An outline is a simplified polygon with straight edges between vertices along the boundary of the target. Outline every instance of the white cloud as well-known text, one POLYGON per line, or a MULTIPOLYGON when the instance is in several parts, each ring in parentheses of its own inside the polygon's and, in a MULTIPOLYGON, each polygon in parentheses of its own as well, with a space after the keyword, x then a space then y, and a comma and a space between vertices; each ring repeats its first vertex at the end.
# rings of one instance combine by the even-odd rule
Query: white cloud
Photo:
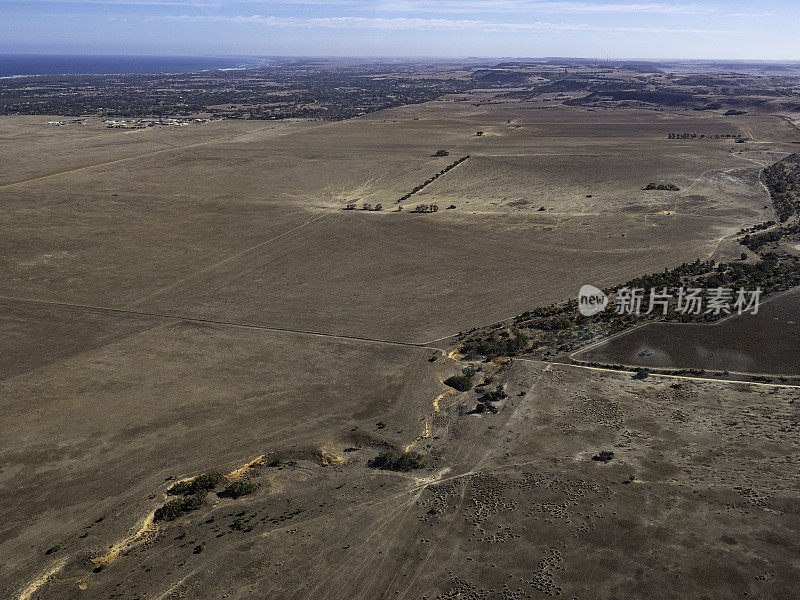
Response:
POLYGON ((397 30, 442 30, 491 32, 536 31, 573 31, 577 30, 590 31, 655 33, 682 33, 699 34, 722 33, 740 33, 735 31, 723 31, 719 30, 646 27, 596 27, 585 24, 538 22, 524 22, 516 23, 466 19, 419 18, 403 17, 390 18, 349 16, 316 18, 263 16, 257 14, 248 16, 235 16, 205 15, 201 16, 181 15, 162 17, 150 17, 151 20, 165 20, 192 22, 221 22, 245 24, 256 24, 273 27, 336 28, 384 29, 397 30))
POLYGON ((679 15, 716 13, 715 8, 694 4, 659 3, 655 2, 639 3, 606 2, 527 0, 440 0, 433 2, 426 0, 396 0, 376 5, 377 9, 388 11, 397 11, 465 13, 470 12, 476 13, 513 12, 519 13, 530 12, 553 13, 595 13, 672 14, 679 15))
MULTIPOLYGON (((60 3, 102 5, 184 6, 209 7, 219 7, 249 4, 258 4, 264 7, 286 5, 327 6, 348 6, 359 10, 431 13, 478 13, 513 12, 526 13, 531 12, 554 13, 596 13, 705 14, 718 11, 709 7, 696 4, 681 4, 654 2, 629 3, 617 2, 561 0, 382 0, 376 3, 366 0, 57 0, 60 3)), ((56 0, 26 0, 30 2, 52 2, 56 0)), ((0 0, 0 3, 15 2, 19 0, 0 0)))
POLYGON ((184 15, 165 17, 151 17, 156 20, 163 19, 196 22, 223 22, 248 24, 258 24, 275 27, 342 28, 366 28, 408 30, 492 30, 499 31, 512 29, 517 30, 567 30, 586 29, 588 25, 535 22, 537 23, 494 23, 478 20, 430 19, 405 17, 391 18, 346 16, 314 18, 261 16, 256 14, 248 16, 229 16, 207 15, 200 16, 184 15))
MULTIPOLYGON (((336 6, 353 6, 358 4, 353 0, 26 0, 27 2, 50 3, 56 2, 64 4, 111 5, 148 6, 182 6, 203 8, 208 7, 221 8, 219 7, 247 4, 278 5, 336 6)), ((0 0, 0 4, 13 2, 17 2, 20 0, 0 0)))

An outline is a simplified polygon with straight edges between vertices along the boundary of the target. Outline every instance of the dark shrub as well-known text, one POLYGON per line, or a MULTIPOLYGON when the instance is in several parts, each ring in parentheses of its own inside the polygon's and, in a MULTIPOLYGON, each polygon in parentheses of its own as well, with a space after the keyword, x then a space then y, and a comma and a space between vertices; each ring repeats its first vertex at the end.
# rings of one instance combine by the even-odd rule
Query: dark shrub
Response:
POLYGON ((462 371, 461 375, 456 375, 449 378, 444 381, 444 384, 462 392, 470 390, 472 387, 472 380, 476 372, 475 368, 469 367, 465 367, 462 371))
POLYGON ((680 189, 679 187, 673 184, 663 184, 649 183, 641 189, 643 190, 650 190, 673 191, 679 191, 680 189))
POLYGON ((235 481, 229 484, 223 491, 218 494, 221 497, 227 497, 235 499, 255 492, 258 488, 258 484, 253 483, 239 480, 241 481, 235 481))
POLYGON ((601 452, 591 458, 594 461, 607 463, 614 458, 614 451, 601 451, 601 452))
POLYGON ((501 384, 495 390, 486 393, 481 396, 477 401, 487 403, 496 402, 505 399, 507 396, 501 384))
POLYGON ((171 521, 176 519, 184 514, 197 509, 203 504, 205 495, 205 490, 194 495, 183 498, 171 500, 155 511, 154 518, 155 521, 171 521))
POLYGON ((472 387, 472 378, 464 375, 458 375, 447 378, 444 382, 444 384, 457 390, 457 391, 464 392, 470 390, 472 387))
POLYGON ((406 472, 421 468, 426 465, 425 457, 417 452, 410 451, 401 453, 394 450, 388 450, 383 452, 369 462, 370 467, 379 469, 406 472))
POLYGON ((219 472, 208 472, 200 475, 189 481, 182 481, 175 484, 168 489, 167 493, 171 495, 187 495, 194 494, 200 491, 204 491, 211 490, 219 484, 223 477, 219 472))
POLYGON ((499 411, 494 405, 489 402, 483 402, 479 401, 475 408, 470 414, 483 414, 488 412, 496 415, 499 411))

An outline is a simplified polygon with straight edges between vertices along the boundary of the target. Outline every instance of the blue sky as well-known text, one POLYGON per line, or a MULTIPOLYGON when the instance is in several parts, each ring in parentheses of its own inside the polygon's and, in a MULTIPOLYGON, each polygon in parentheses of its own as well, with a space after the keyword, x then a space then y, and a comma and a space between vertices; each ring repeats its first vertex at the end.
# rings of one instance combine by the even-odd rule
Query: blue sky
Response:
POLYGON ((795 25, 800 21, 800 3, 794 0, 686 2, 570 0, 327 0, 0 0, 0 53, 28 53, 230 55, 446 56, 517 57, 559 56, 633 58, 800 59, 800 45, 795 25))

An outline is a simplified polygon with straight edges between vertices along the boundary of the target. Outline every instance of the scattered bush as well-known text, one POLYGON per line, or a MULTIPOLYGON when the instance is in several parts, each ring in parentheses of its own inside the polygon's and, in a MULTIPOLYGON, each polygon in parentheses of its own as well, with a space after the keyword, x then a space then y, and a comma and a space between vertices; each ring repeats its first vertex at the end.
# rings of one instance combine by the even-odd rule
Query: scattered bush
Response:
POLYGON ((231 529, 239 531, 246 532, 253 531, 254 527, 246 522, 244 519, 240 518, 234 521, 230 526, 231 529))
POLYGON ((499 411, 497 407, 490 403, 486 402, 478 402, 475 409, 471 410, 471 414, 483 414, 489 412, 496 415, 499 411))
POLYGON ((502 385, 499 385, 494 391, 488 392, 482 395, 478 400, 480 402, 496 402, 504 399, 508 396, 504 390, 502 385))
POLYGON ((504 399, 508 396, 500 384, 496 389, 490 392, 487 392, 478 398, 478 403, 473 411, 470 412, 473 414, 482 414, 489 412, 496 415, 499 411, 498 408, 493 403, 504 399))

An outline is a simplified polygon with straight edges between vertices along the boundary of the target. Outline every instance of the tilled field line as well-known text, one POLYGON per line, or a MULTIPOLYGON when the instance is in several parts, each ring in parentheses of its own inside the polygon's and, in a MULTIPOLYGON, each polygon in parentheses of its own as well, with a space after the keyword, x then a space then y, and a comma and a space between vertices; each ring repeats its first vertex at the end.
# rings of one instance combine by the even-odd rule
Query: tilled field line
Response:
MULTIPOLYGON (((275 129, 275 126, 267 126, 256 130, 237 134, 184 145, 172 146, 151 151, 143 152, 119 158, 63 170, 6 183, 0 184, 0 189, 38 181, 58 176, 81 171, 89 169, 118 163, 168 152, 194 148, 215 143, 228 142, 236 140, 240 138, 257 134, 270 129, 275 129)), ((305 128, 287 132, 292 133, 302 131, 310 128, 305 128)))
POLYGON ((45 300, 4 296, 0 296, 0 301, 9 301, 98 311, 119 314, 123 314, 166 319, 196 323, 225 326, 246 329, 288 333, 345 340, 436 350, 440 349, 416 343, 360 336, 351 336, 318 331, 287 328, 220 320, 176 314, 162 313, 149 311, 88 305, 84 304, 45 300))
POLYGON ((181 278, 172 283, 134 301, 132 305, 137 306, 177 287, 224 265, 277 240, 293 233, 304 227, 314 223, 330 214, 326 212, 309 219, 298 225, 284 232, 262 241, 255 245, 219 261, 196 272, 181 278))

